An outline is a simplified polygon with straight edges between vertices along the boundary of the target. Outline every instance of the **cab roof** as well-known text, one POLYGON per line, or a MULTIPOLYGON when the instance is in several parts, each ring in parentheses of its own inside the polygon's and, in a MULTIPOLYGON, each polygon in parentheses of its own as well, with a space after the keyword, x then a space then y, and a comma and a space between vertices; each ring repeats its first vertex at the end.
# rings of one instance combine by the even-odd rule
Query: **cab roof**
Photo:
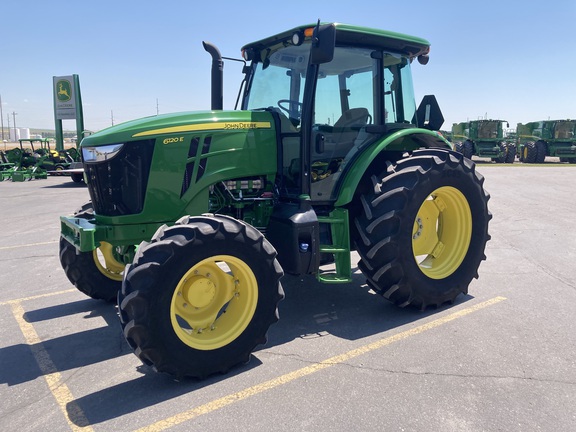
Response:
MULTIPOLYGON (((333 23, 336 29, 336 46, 359 46, 377 49, 387 50, 403 54, 412 57, 427 53, 430 48, 430 44, 427 40, 417 37, 389 31, 338 23, 333 23)), ((304 32, 305 29, 314 28, 317 24, 310 24, 300 26, 246 45, 241 50, 253 49, 258 51, 276 45, 285 41, 290 41, 293 34, 297 32, 304 32)), ((323 25, 332 23, 320 23, 323 25)))

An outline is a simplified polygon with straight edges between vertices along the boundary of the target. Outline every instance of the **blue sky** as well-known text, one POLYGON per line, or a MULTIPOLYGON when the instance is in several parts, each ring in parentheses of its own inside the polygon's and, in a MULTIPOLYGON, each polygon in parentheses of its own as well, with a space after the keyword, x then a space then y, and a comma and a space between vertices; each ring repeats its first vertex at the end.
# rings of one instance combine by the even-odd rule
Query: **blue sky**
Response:
MULTIPOLYGON (((98 130, 120 122, 154 114, 159 113, 208 109, 210 105, 210 57, 202 48, 202 40, 213 42, 224 56, 239 57, 243 44, 319 19, 390 30, 422 37, 432 42, 430 61, 425 67, 415 63, 413 70, 417 103, 426 94, 435 94, 445 116, 444 129, 450 129, 452 123, 486 117, 507 120, 512 128, 519 122, 561 118, 576 118, 576 0, 561 0, 533 3, 506 0, 464 1, 445 0, 433 1, 300 1, 276 2, 259 0, 242 2, 225 0, 210 2, 163 0, 36 1, 18 0, 0 4, 0 88, 4 127, 15 111, 17 127, 54 128, 52 93, 52 76, 79 74, 87 129, 98 130)), ((228 61, 225 65, 225 110, 233 108, 241 78, 240 67, 228 61)), ((75 121, 63 121, 64 129, 75 130, 75 121)))

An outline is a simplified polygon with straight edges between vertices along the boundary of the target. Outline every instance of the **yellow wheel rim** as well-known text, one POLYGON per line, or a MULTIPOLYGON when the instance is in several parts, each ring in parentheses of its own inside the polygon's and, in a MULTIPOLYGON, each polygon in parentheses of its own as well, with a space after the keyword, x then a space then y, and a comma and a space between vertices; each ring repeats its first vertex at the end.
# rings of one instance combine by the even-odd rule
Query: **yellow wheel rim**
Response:
POLYGON ((119 261, 114 257, 113 250, 113 246, 109 243, 101 242, 100 247, 93 251, 94 261, 98 269, 102 274, 111 279, 117 281, 122 281, 123 277, 123 272, 125 268, 125 264, 119 261))
POLYGON ((239 337, 248 326, 255 312, 258 300, 258 287, 255 275, 247 264, 239 258, 226 255, 219 255, 202 260, 186 272, 177 285, 171 302, 170 316, 173 329, 182 342, 193 348, 201 350, 214 350, 227 345, 239 337))
POLYGON ((414 257, 422 272, 427 276, 433 279, 443 279, 454 273, 462 263, 469 248, 472 231, 472 216, 468 202, 464 195, 456 188, 446 186, 435 190, 422 204, 415 220, 412 235, 412 245, 414 257))

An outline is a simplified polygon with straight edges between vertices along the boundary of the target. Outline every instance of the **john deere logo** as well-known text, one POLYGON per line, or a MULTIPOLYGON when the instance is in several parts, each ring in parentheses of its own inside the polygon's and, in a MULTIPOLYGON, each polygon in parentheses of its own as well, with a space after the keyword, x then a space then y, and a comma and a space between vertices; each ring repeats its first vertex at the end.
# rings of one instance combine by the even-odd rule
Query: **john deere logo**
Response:
POLYGON ((69 101, 71 98, 71 85, 69 81, 67 80, 59 80, 56 85, 57 89, 57 97, 58 101, 65 102, 69 101))

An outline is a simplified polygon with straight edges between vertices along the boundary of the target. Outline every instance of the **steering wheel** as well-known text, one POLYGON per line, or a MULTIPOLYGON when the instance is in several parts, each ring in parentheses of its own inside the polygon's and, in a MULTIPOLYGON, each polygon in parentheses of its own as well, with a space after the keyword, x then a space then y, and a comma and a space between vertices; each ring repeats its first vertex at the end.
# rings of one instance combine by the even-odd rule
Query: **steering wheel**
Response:
POLYGON ((293 104, 296 104, 298 109, 297 114, 301 113, 302 108, 302 104, 298 101, 287 99, 282 99, 277 102, 277 104, 279 108, 287 113, 289 117, 292 113, 288 106, 286 107, 282 105, 284 104, 288 104, 289 106, 293 106, 293 104))

